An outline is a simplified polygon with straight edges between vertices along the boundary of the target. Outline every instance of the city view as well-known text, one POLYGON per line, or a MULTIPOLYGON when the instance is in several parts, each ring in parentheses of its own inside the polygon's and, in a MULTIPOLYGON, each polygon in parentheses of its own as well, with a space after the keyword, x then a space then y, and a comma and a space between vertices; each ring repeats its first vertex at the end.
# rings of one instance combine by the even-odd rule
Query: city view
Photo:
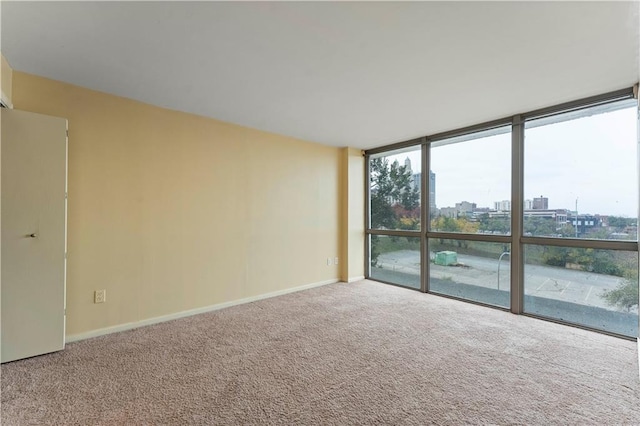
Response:
MULTIPOLYGON (((637 240, 637 217, 632 217, 595 214, 588 212, 579 212, 577 208, 579 199, 576 199, 575 209, 559 208, 549 208, 550 202, 548 197, 542 195, 523 200, 524 236, 564 237, 583 238, 637 240)), ((479 206, 477 202, 462 200, 452 206, 438 207, 437 200, 437 175, 430 170, 430 213, 431 217, 430 230, 437 231, 500 234, 508 235, 510 232, 511 200, 494 201, 491 206, 479 206)), ((405 157, 404 162, 404 170, 411 174, 411 189, 420 194, 421 173, 413 171, 410 157, 405 157)), ((407 217, 419 218, 419 202, 413 210, 400 212, 404 218, 404 224, 408 224, 407 217)), ((419 229, 418 222, 414 220, 414 229, 419 229)))
MULTIPOLYGON (((586 242, 577 247, 531 241, 523 246, 525 311, 543 316, 632 336, 638 333, 638 253, 634 250, 593 248, 589 240, 638 241, 637 207, 638 201, 636 108, 616 107, 599 114, 535 122, 526 127, 524 157, 523 235, 527 237, 570 238, 586 242), (616 165, 602 174, 603 161, 616 165)), ((429 291, 508 308, 510 304, 510 242, 468 240, 464 235, 471 234, 485 238, 511 236, 511 141, 510 126, 461 138, 432 143, 430 148, 429 193, 429 231, 461 234, 461 238, 429 238, 429 262, 429 291)), ((422 166, 420 147, 371 157, 370 200, 371 229, 420 231, 422 166)), ((370 273, 372 278, 420 289, 420 236, 370 235, 370 273)))

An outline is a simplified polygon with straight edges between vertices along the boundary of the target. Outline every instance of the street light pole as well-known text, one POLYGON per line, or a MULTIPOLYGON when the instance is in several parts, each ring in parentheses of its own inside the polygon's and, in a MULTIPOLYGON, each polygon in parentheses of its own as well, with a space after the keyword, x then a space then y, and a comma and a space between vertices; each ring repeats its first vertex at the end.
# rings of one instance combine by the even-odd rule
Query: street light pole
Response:
POLYGON ((509 255, 510 257, 510 252, 503 252, 500 256, 499 258, 497 272, 497 289, 500 290, 500 267, 502 258, 506 255, 509 255))

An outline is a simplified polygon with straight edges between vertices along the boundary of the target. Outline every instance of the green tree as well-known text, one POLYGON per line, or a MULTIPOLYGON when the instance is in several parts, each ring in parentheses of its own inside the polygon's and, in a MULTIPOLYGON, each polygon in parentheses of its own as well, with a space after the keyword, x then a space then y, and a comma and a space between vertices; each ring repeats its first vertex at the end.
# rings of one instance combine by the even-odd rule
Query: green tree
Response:
POLYGON ((564 267, 568 261, 568 248, 563 247, 551 246, 543 246, 543 252, 541 257, 543 262, 548 265, 564 267))
POLYGON ((395 219, 391 201, 393 191, 393 187, 391 183, 390 173, 387 160, 381 158, 371 159, 370 167, 371 171, 370 180, 371 196, 370 200, 371 206, 371 224, 372 228, 393 228, 394 219, 395 219))
POLYGON ((479 230, 486 232, 498 232, 502 234, 508 233, 510 229, 510 218, 502 217, 497 217, 491 218, 486 212, 479 217, 479 230))
POLYGON ((611 227, 618 228, 616 229, 620 230, 628 226, 633 226, 631 225, 635 224, 636 219, 634 218, 630 218, 614 216, 609 216, 608 219, 608 225, 611 227))
POLYGON ((621 260, 616 258, 612 252, 607 250, 597 250, 589 248, 575 248, 551 246, 545 246, 541 257, 543 262, 549 265, 564 267, 569 263, 579 265, 583 269, 587 271, 602 274, 618 276, 623 276, 624 272, 621 266, 621 260))
POLYGON ((563 237, 575 237, 575 227, 571 224, 566 223, 561 225, 559 229, 557 229, 559 235, 563 237))
POLYGON ((556 229, 556 224, 554 220, 550 218, 532 217, 524 217, 524 232, 529 233, 536 236, 551 236, 557 234, 558 232, 556 229))
MULTIPOLYGON (((410 213, 419 208, 420 196, 419 191, 414 186, 411 170, 395 161, 391 165, 387 159, 383 157, 370 159, 370 183, 371 227, 379 229, 419 229, 419 219, 410 213)), ((371 235, 371 266, 376 266, 380 251, 378 246, 379 238, 375 235, 371 235)), ((417 217, 419 218, 419 211, 417 217)))
POLYGON ((438 217, 431 220, 431 229, 434 230, 444 232, 460 232, 460 225, 457 219, 449 217, 443 216, 438 217))
POLYGON ((620 307, 628 312, 633 308, 639 304, 638 269, 629 269, 625 274, 625 280, 618 285, 615 289, 609 290, 605 290, 601 295, 608 305, 620 307))
MULTIPOLYGON (((597 273, 609 275, 621 276, 625 276, 626 273, 624 269, 621 265, 621 261, 615 257, 615 255, 611 251, 603 250, 583 249, 581 250, 589 251, 590 261, 590 270, 597 273)), ((637 280, 637 271, 636 273, 636 282, 637 280)))
POLYGON ((376 158, 371 160, 370 167, 371 173, 370 177, 371 197, 371 228, 399 229, 401 226, 406 229, 406 223, 402 225, 395 210, 413 211, 419 206, 420 196, 418 190, 414 187, 412 173, 406 166, 400 164, 396 161, 390 164, 386 158, 376 158))
MULTIPOLYGON (((471 234, 476 234, 479 228, 479 223, 470 221, 466 217, 454 218, 444 216, 440 216, 431 220, 431 229, 436 231, 447 232, 457 232, 471 234)), ((468 248, 470 244, 465 240, 450 240, 448 244, 453 243, 459 248, 461 247, 468 248)), ((439 238, 439 247, 444 247, 446 244, 445 239, 439 238)))

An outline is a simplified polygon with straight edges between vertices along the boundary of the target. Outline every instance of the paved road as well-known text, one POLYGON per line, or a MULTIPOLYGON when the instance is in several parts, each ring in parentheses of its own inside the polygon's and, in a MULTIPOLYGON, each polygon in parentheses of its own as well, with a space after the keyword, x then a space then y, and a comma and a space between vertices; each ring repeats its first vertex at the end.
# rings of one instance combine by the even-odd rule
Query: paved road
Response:
MULTIPOLYGON (((613 309, 604 302, 601 295, 604 290, 615 288, 623 279, 619 277, 567 269, 558 267, 534 265, 525 265, 525 294, 591 306, 613 309)), ((477 286, 505 290, 509 288, 510 272, 509 256, 504 256, 500 265, 498 278, 498 259, 458 254, 458 262, 465 266, 442 266, 431 263, 430 268, 432 277, 477 286)), ((419 275, 420 271, 420 257, 417 251, 402 250, 379 255, 379 266, 387 270, 419 275)))

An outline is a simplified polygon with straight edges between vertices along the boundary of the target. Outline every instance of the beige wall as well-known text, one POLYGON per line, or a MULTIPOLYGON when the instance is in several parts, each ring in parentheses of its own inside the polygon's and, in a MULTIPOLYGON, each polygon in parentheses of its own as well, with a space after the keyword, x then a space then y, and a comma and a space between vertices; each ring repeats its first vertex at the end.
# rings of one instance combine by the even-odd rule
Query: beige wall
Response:
POLYGON ((12 79, 13 71, 9 64, 0 52, 0 97, 7 105, 11 105, 12 101, 12 79))
POLYGON ((347 222, 348 226, 346 236, 349 242, 349 280, 359 279, 364 277, 364 257, 365 235, 365 161, 364 156, 361 150, 357 149, 348 148, 348 168, 349 172, 348 187, 348 193, 349 209, 347 222))
POLYGON ((13 77, 14 108, 67 118, 69 123, 69 177, 67 313, 67 336, 309 284, 339 279, 338 265, 327 266, 327 258, 338 256, 340 245, 340 172, 341 152, 338 148, 323 146, 156 107, 15 71, 13 77), (107 289, 107 304, 93 304, 93 290, 107 289))
POLYGON ((341 227, 340 253, 343 261, 340 265, 340 279, 346 282, 364 278, 364 240, 365 236, 364 229, 364 156, 360 150, 346 147, 341 149, 340 175, 342 182, 340 195, 341 227))
MULTIPOLYGON (((0 51, 0 99, 7 105, 11 106, 12 102, 11 96, 12 94, 12 81, 13 71, 9 64, 4 57, 0 51)), ((1 290, 1 278, 0 276, 0 288, 1 290)), ((2 142, 0 139, 0 147, 2 142)), ((1 206, 0 207, 0 211, 2 211, 1 206)), ((1 252, 1 246, 0 248, 0 254, 1 252)), ((0 296, 2 292, 0 290, 0 296)), ((0 186, 1 188, 1 181, 0 186)))

